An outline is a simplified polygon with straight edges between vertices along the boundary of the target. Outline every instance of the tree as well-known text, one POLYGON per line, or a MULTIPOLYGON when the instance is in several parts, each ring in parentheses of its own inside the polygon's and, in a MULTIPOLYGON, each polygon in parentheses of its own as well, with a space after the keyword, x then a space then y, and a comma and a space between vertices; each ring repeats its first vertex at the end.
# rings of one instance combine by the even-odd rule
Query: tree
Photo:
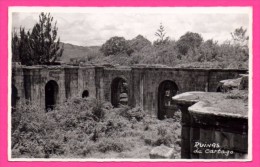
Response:
POLYGON ((31 47, 30 40, 30 33, 29 31, 26 33, 24 28, 20 28, 20 38, 17 37, 17 34, 13 37, 18 39, 17 44, 18 48, 11 48, 14 49, 13 52, 14 54, 16 49, 17 50, 19 51, 15 54, 17 54, 22 65, 34 65, 35 59, 38 57, 34 57, 34 55, 31 47))
POLYGON ((20 62, 19 53, 19 48, 18 50, 19 46, 19 43, 20 41, 18 37, 17 32, 13 32, 12 35, 11 43, 12 53, 12 62, 20 62))
POLYGON ((158 30, 156 31, 155 36, 158 36, 159 40, 158 38, 154 43, 155 47, 156 46, 164 44, 168 44, 169 42, 169 37, 167 37, 165 38, 166 33, 164 29, 164 25, 163 27, 162 23, 160 23, 160 26, 158 30))
POLYGON ((135 52, 138 52, 144 48, 148 46, 151 46, 151 42, 147 39, 141 35, 139 35, 137 36, 131 40, 128 40, 127 43, 127 54, 130 55, 135 52))
POLYGON ((248 61, 249 55, 249 49, 248 45, 249 37, 247 34, 247 29, 245 29, 242 27, 234 29, 236 30, 233 31, 235 32, 231 32, 232 40, 235 51, 235 57, 237 60, 248 61))
POLYGON ((202 44, 203 40, 203 39, 200 34, 191 32, 187 32, 187 33, 180 37, 180 38, 177 42, 177 47, 180 54, 185 55, 187 54, 189 50, 194 51, 202 44))
POLYGON ((203 62, 202 61, 206 62, 207 61, 211 61, 215 60, 216 57, 218 53, 217 54, 218 43, 217 41, 213 41, 213 39, 211 39, 206 41, 201 44, 199 49, 200 49, 201 56, 198 58, 198 62, 199 61, 203 62))
POLYGON ((233 41, 235 45, 238 45, 242 47, 248 47, 248 43, 249 37, 246 32, 247 32, 247 29, 245 29, 243 27, 237 28, 236 28, 233 33, 232 31, 231 34, 233 41))
POLYGON ((21 64, 26 65, 33 65, 50 64, 54 64, 57 59, 58 58, 62 56, 63 50, 63 45, 61 46, 60 42, 60 38, 57 39, 57 33, 58 29, 56 25, 58 25, 56 21, 53 25, 53 17, 49 14, 41 13, 39 16, 39 22, 35 24, 31 32, 30 31, 30 30, 26 33, 24 28, 20 28, 20 38, 15 32, 12 38, 12 47, 13 45, 12 50, 13 55, 19 55, 19 58, 21 62, 21 64))
POLYGON ((126 52, 127 50, 127 42, 124 37, 120 37, 114 36, 116 37, 112 37, 103 44, 101 48, 101 52, 103 52, 105 56, 113 55, 117 55, 117 54, 126 52))

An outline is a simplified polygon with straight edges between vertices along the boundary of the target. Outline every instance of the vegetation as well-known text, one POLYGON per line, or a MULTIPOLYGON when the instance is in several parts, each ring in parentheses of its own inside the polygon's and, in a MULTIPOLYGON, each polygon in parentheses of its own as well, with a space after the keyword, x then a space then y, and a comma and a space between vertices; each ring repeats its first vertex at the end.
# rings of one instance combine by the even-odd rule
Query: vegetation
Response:
POLYGON ((246 34, 247 30, 246 29, 242 29, 244 28, 242 27, 235 29, 235 31, 231 33, 234 44, 239 45, 241 47, 248 47, 248 42, 249 38, 246 34))
POLYGON ((154 46, 163 45, 168 44, 169 41, 169 37, 164 38, 166 34, 164 27, 162 24, 163 23, 161 23, 159 28, 155 34, 155 36, 158 36, 156 37, 160 38, 155 41, 154 42, 154 46))
POLYGON ((53 64, 56 60, 62 56, 63 50, 63 46, 60 46, 60 40, 57 36, 58 29, 56 25, 57 23, 56 21, 53 25, 53 17, 49 14, 40 13, 39 18, 39 22, 34 25, 33 29, 26 32, 21 26, 19 36, 16 31, 12 33, 12 57, 14 62, 19 61, 24 65, 30 65, 49 64, 53 64))
POLYGON ((203 39, 200 34, 196 33, 188 32, 187 33, 180 37, 180 38, 177 42, 177 47, 178 51, 181 55, 185 55, 184 56, 188 54, 188 52, 192 52, 192 54, 196 54, 196 52, 201 45, 203 40, 203 39))
POLYGON ((149 153, 153 147, 163 144, 175 149, 175 158, 180 158, 180 137, 181 133, 180 116, 180 112, 176 112, 174 118, 169 118, 163 121, 147 116, 142 109, 138 107, 131 109, 125 106, 118 108, 113 108, 109 102, 100 102, 93 98, 88 98, 73 98, 56 108, 51 112, 46 112, 35 105, 23 103, 18 107, 16 111, 12 113, 12 157, 17 158, 106 158, 149 158, 149 153))
POLYGON ((232 40, 221 43, 212 39, 204 41, 204 40, 200 34, 192 32, 187 32, 176 41, 166 37, 166 33, 163 26, 161 24, 160 27, 156 32, 158 39, 152 43, 141 35, 138 36, 131 40, 126 40, 122 37, 113 37, 106 42, 101 48, 100 52, 96 46, 96 52, 86 52, 86 57, 82 56, 76 63, 83 62, 87 64, 103 64, 122 65, 131 66, 137 64, 147 64, 166 65, 171 67, 194 68, 224 68, 247 69, 249 57, 248 38, 246 31, 243 27, 236 29, 231 34, 232 40), (107 52, 105 48, 118 48, 114 50, 107 49, 107 52), (118 44, 112 44, 111 40, 118 44), (115 45, 121 47, 111 47, 115 45))
POLYGON ((117 53, 122 53, 126 52, 127 48, 127 44, 125 38, 121 37, 116 37, 118 36, 111 38, 102 45, 101 50, 104 54, 105 56, 114 55, 119 54, 117 53))

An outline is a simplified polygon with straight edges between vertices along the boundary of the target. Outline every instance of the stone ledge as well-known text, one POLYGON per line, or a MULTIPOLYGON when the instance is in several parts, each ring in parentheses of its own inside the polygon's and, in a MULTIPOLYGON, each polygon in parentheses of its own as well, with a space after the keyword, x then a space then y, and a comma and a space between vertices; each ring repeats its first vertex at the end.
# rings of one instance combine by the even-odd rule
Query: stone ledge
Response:
MULTIPOLYGON (((149 70, 153 69, 158 70, 165 70, 167 71, 171 70, 178 71, 198 71, 213 72, 217 71, 222 72, 220 71, 227 72, 225 71, 235 72, 233 71, 238 72, 245 73, 249 70, 245 69, 230 69, 212 68, 185 68, 175 67, 171 67, 164 65, 134 65, 132 66, 128 66, 125 68, 135 69, 145 69, 149 70)), ((77 65, 69 64, 68 62, 68 64, 50 65, 40 65, 28 66, 16 64, 12 64, 12 68, 27 68, 31 69, 38 68, 45 68, 44 66, 50 67, 51 66, 55 66, 59 68, 71 68, 88 67, 92 67, 111 68, 117 68, 119 69, 123 67, 124 69, 125 67, 124 66, 120 66, 116 65, 115 66, 110 64, 106 65, 98 64, 77 65)))
POLYGON ((192 92, 188 92, 176 95, 177 96, 172 97, 172 99, 178 103, 179 105, 179 103, 184 104, 196 103, 199 102, 200 99, 198 98, 200 97, 195 94, 205 93, 204 92, 194 91, 192 92))
POLYGON ((223 80, 219 82, 222 84, 224 85, 222 86, 229 88, 229 87, 232 88, 238 88, 238 87, 240 84, 242 78, 236 78, 238 79, 233 79, 223 80))
POLYGON ((248 117, 248 108, 246 102, 245 102, 241 99, 233 99, 229 98, 230 94, 226 94, 209 92, 187 92, 175 96, 172 98, 177 104, 189 106, 188 111, 192 113, 204 114, 211 115, 228 117, 237 118, 243 118, 247 119, 248 117))
POLYGON ((246 118, 246 119, 248 118, 247 115, 243 115, 239 113, 232 113, 222 112, 221 108, 213 107, 211 107, 209 102, 201 101, 197 102, 197 103, 193 105, 188 108, 189 112, 193 113, 204 114, 217 116, 221 116, 237 118, 246 118))

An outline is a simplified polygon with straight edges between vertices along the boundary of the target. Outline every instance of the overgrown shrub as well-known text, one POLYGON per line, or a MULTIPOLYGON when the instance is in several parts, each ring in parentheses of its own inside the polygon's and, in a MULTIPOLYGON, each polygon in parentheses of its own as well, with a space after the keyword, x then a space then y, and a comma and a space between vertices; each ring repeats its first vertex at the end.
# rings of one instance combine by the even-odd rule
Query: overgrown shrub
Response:
POLYGON ((105 153, 110 151, 121 152, 126 150, 130 148, 127 148, 127 146, 126 142, 128 141, 119 140, 121 139, 108 138, 104 138, 98 145, 97 147, 98 151, 105 153))
MULTIPOLYGON (((53 111, 47 112, 36 105, 23 103, 25 104, 17 107, 17 110, 12 115, 12 157, 38 158, 81 157, 92 157, 103 153, 105 158, 109 152, 120 153, 134 152, 134 150, 142 148, 147 150, 147 146, 151 147, 162 144, 170 146, 176 144, 180 137, 180 131, 175 129, 180 128, 180 116, 173 119, 167 119, 163 121, 158 120, 145 115, 144 111, 140 107, 132 108, 125 106, 120 106, 120 108, 113 108, 111 104, 106 102, 100 102, 93 98, 83 98, 73 97, 54 109, 53 111)), ((128 155, 133 156, 133 153, 128 155)))
POLYGON ((125 117, 129 120, 133 120, 134 119, 138 121, 140 121, 145 117, 145 113, 140 107, 137 107, 130 109, 128 107, 126 111, 121 111, 121 112, 120 114, 125 117))

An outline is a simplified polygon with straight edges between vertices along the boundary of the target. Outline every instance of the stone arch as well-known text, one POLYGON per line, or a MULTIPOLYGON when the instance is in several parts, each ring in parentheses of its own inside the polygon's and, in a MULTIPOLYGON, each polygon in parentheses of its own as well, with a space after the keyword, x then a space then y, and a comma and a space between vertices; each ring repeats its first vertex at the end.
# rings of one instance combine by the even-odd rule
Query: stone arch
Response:
POLYGON ((222 92, 222 87, 220 86, 218 87, 217 88, 216 92, 222 92))
POLYGON ((176 104, 175 106, 172 100, 172 97, 176 95, 178 91, 178 87, 176 83, 173 81, 169 80, 165 80, 159 84, 158 91, 158 119, 162 120, 163 119, 166 117, 169 117, 173 116, 174 112, 175 109, 176 111, 176 104))
POLYGON ((120 104, 123 105, 128 105, 128 85, 126 79, 120 78, 122 77, 118 77, 114 79, 113 80, 111 86, 111 102, 114 107, 118 107, 120 104))
POLYGON ((221 84, 218 84, 216 91, 216 92, 220 92, 223 93, 227 92, 227 91, 223 85, 224 84, 219 83, 221 84))
POLYGON ((58 99, 58 95, 59 87, 56 81, 52 80, 50 80, 50 82, 49 80, 45 86, 45 107, 46 111, 51 110, 53 110, 55 106, 57 103, 58 99))
POLYGON ((18 91, 16 87, 12 84, 11 95, 11 103, 12 111, 14 111, 16 107, 18 99, 19 99, 18 96, 18 91))
POLYGON ((89 97, 89 91, 88 90, 84 90, 82 94, 82 98, 86 98, 89 97))

